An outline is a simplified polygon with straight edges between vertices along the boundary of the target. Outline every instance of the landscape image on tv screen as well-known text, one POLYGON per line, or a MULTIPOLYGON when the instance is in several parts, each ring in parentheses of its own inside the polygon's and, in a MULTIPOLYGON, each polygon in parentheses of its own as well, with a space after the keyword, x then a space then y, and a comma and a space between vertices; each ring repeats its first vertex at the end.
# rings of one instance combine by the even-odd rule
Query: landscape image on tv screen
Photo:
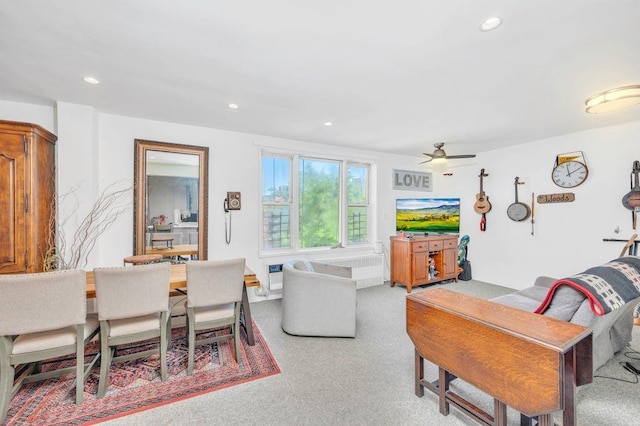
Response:
POLYGON ((397 199, 396 204, 396 231, 403 231, 409 233, 459 233, 460 223, 460 198, 408 198, 406 199, 397 199))

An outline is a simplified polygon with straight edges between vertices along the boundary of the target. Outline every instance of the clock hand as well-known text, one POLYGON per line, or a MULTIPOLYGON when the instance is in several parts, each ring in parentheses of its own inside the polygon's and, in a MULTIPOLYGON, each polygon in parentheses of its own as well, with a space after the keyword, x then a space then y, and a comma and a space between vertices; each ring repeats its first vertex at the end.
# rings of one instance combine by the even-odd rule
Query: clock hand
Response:
POLYGON ((579 165, 578 166, 578 167, 569 173, 568 176, 569 176, 573 173, 581 169, 583 167, 579 165))
POLYGON ((567 164, 566 170, 567 168, 567 177, 571 177, 570 176, 572 172, 572 171, 569 170, 569 166, 567 164))

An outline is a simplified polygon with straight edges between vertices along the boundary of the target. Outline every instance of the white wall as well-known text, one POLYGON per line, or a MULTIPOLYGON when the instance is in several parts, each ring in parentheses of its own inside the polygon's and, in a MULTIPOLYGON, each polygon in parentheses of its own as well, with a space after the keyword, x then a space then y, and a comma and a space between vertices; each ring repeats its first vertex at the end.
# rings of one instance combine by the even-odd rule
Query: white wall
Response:
POLYGON ((463 210, 461 232, 470 234, 469 254, 474 278, 516 288, 530 286, 537 275, 561 277, 573 274, 608 261, 618 256, 625 243, 602 242, 603 238, 617 238, 626 240, 633 234, 630 211, 622 206, 621 199, 630 189, 630 176, 633 160, 640 160, 640 121, 633 123, 571 134, 538 141, 509 148, 478 154, 474 166, 459 168, 450 179, 451 186, 457 188, 462 198, 463 210), (550 177, 556 154, 582 150, 589 169, 589 175, 585 183, 575 188, 565 189, 555 186, 550 177), (531 205, 531 195, 572 192, 576 195, 573 203, 535 204, 534 236, 531 235, 531 222, 513 222, 506 216, 506 209, 514 200, 514 179, 517 175, 525 184, 519 186, 519 200, 531 205), (479 231, 480 214, 475 214, 472 207, 479 188, 479 171, 484 167, 489 175, 484 181, 484 188, 493 207, 487 215, 487 231, 479 231), (616 227, 620 228, 620 234, 613 233, 616 227))
MULTIPOLYGON (((395 198, 454 196, 461 197, 461 234, 470 234, 469 256, 473 269, 473 278, 516 288, 529 287, 537 275, 566 276, 616 257, 624 243, 602 243, 604 237, 617 237, 625 240, 632 234, 630 214, 621 204, 621 198, 629 189, 629 176, 633 160, 640 159, 640 122, 572 134, 480 154, 474 159, 451 161, 448 171, 452 176, 434 175, 434 192, 392 191, 392 169, 430 171, 427 167, 417 165, 423 158, 364 151, 220 130, 99 113, 87 106, 59 104, 57 109, 0 101, 0 118, 38 123, 52 131, 62 124, 58 144, 59 178, 66 185, 84 181, 95 182, 90 191, 94 197, 107 185, 117 181, 133 183, 134 138, 206 146, 210 149, 209 180, 209 258, 244 256, 262 281, 266 279, 266 265, 284 260, 280 257, 259 258, 258 235, 260 231, 259 190, 260 146, 325 155, 346 155, 376 162, 372 175, 377 181, 377 190, 372 196, 378 224, 372 239, 381 241, 388 253, 389 236, 395 233, 395 198), (583 150, 591 173, 586 183, 572 190, 564 190, 554 185, 549 177, 557 153, 583 150), (535 236, 531 235, 531 221, 515 223, 507 218, 506 209, 513 201, 515 175, 526 183, 520 186, 520 201, 531 203, 531 193, 539 194, 574 192, 577 198, 574 203, 535 205, 535 236), (485 189, 493 208, 487 215, 487 231, 479 232, 479 215, 472 210, 479 183, 477 176, 481 168, 486 168, 485 189), (233 213, 232 244, 225 244, 223 201, 227 191, 242 191, 242 210, 233 213), (86 138, 74 136, 69 129, 76 125, 86 138), (620 235, 612 233, 616 226, 620 227, 620 235)), ((133 212, 129 212, 120 218, 100 241, 90 266, 122 265, 122 258, 132 253, 133 212)), ((313 254, 315 258, 336 257, 336 250, 313 254)), ((340 250, 341 254, 354 254, 354 251, 340 250)))
POLYGON ((51 132, 57 135, 57 129, 55 123, 55 109, 53 105, 49 106, 38 105, 22 103, 0 100, 0 119, 5 120, 23 122, 27 122, 37 124, 51 132))

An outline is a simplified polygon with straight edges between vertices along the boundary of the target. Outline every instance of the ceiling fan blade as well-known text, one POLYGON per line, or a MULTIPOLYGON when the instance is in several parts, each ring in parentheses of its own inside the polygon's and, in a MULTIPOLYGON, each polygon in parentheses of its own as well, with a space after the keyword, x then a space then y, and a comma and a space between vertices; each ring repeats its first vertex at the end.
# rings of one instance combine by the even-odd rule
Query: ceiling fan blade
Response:
POLYGON ((432 161, 432 158, 429 159, 419 163, 420 164, 422 164, 427 163, 432 161))
POLYGON ((428 153, 424 153, 422 154, 430 157, 433 157, 433 155, 428 153))
POLYGON ((477 156, 474 154, 470 154, 466 155, 449 155, 445 158, 450 159, 469 158, 474 158, 477 156))

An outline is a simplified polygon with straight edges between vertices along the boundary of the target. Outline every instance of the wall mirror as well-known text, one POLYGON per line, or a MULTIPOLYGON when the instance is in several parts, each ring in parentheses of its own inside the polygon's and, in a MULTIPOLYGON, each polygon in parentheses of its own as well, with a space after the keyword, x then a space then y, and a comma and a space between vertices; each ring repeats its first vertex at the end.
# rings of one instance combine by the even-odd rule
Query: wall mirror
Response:
POLYGON ((207 230, 208 214, 207 210, 208 178, 208 148, 195 146, 135 139, 134 171, 134 251, 135 255, 148 254, 162 254, 165 258, 207 260, 207 230))

